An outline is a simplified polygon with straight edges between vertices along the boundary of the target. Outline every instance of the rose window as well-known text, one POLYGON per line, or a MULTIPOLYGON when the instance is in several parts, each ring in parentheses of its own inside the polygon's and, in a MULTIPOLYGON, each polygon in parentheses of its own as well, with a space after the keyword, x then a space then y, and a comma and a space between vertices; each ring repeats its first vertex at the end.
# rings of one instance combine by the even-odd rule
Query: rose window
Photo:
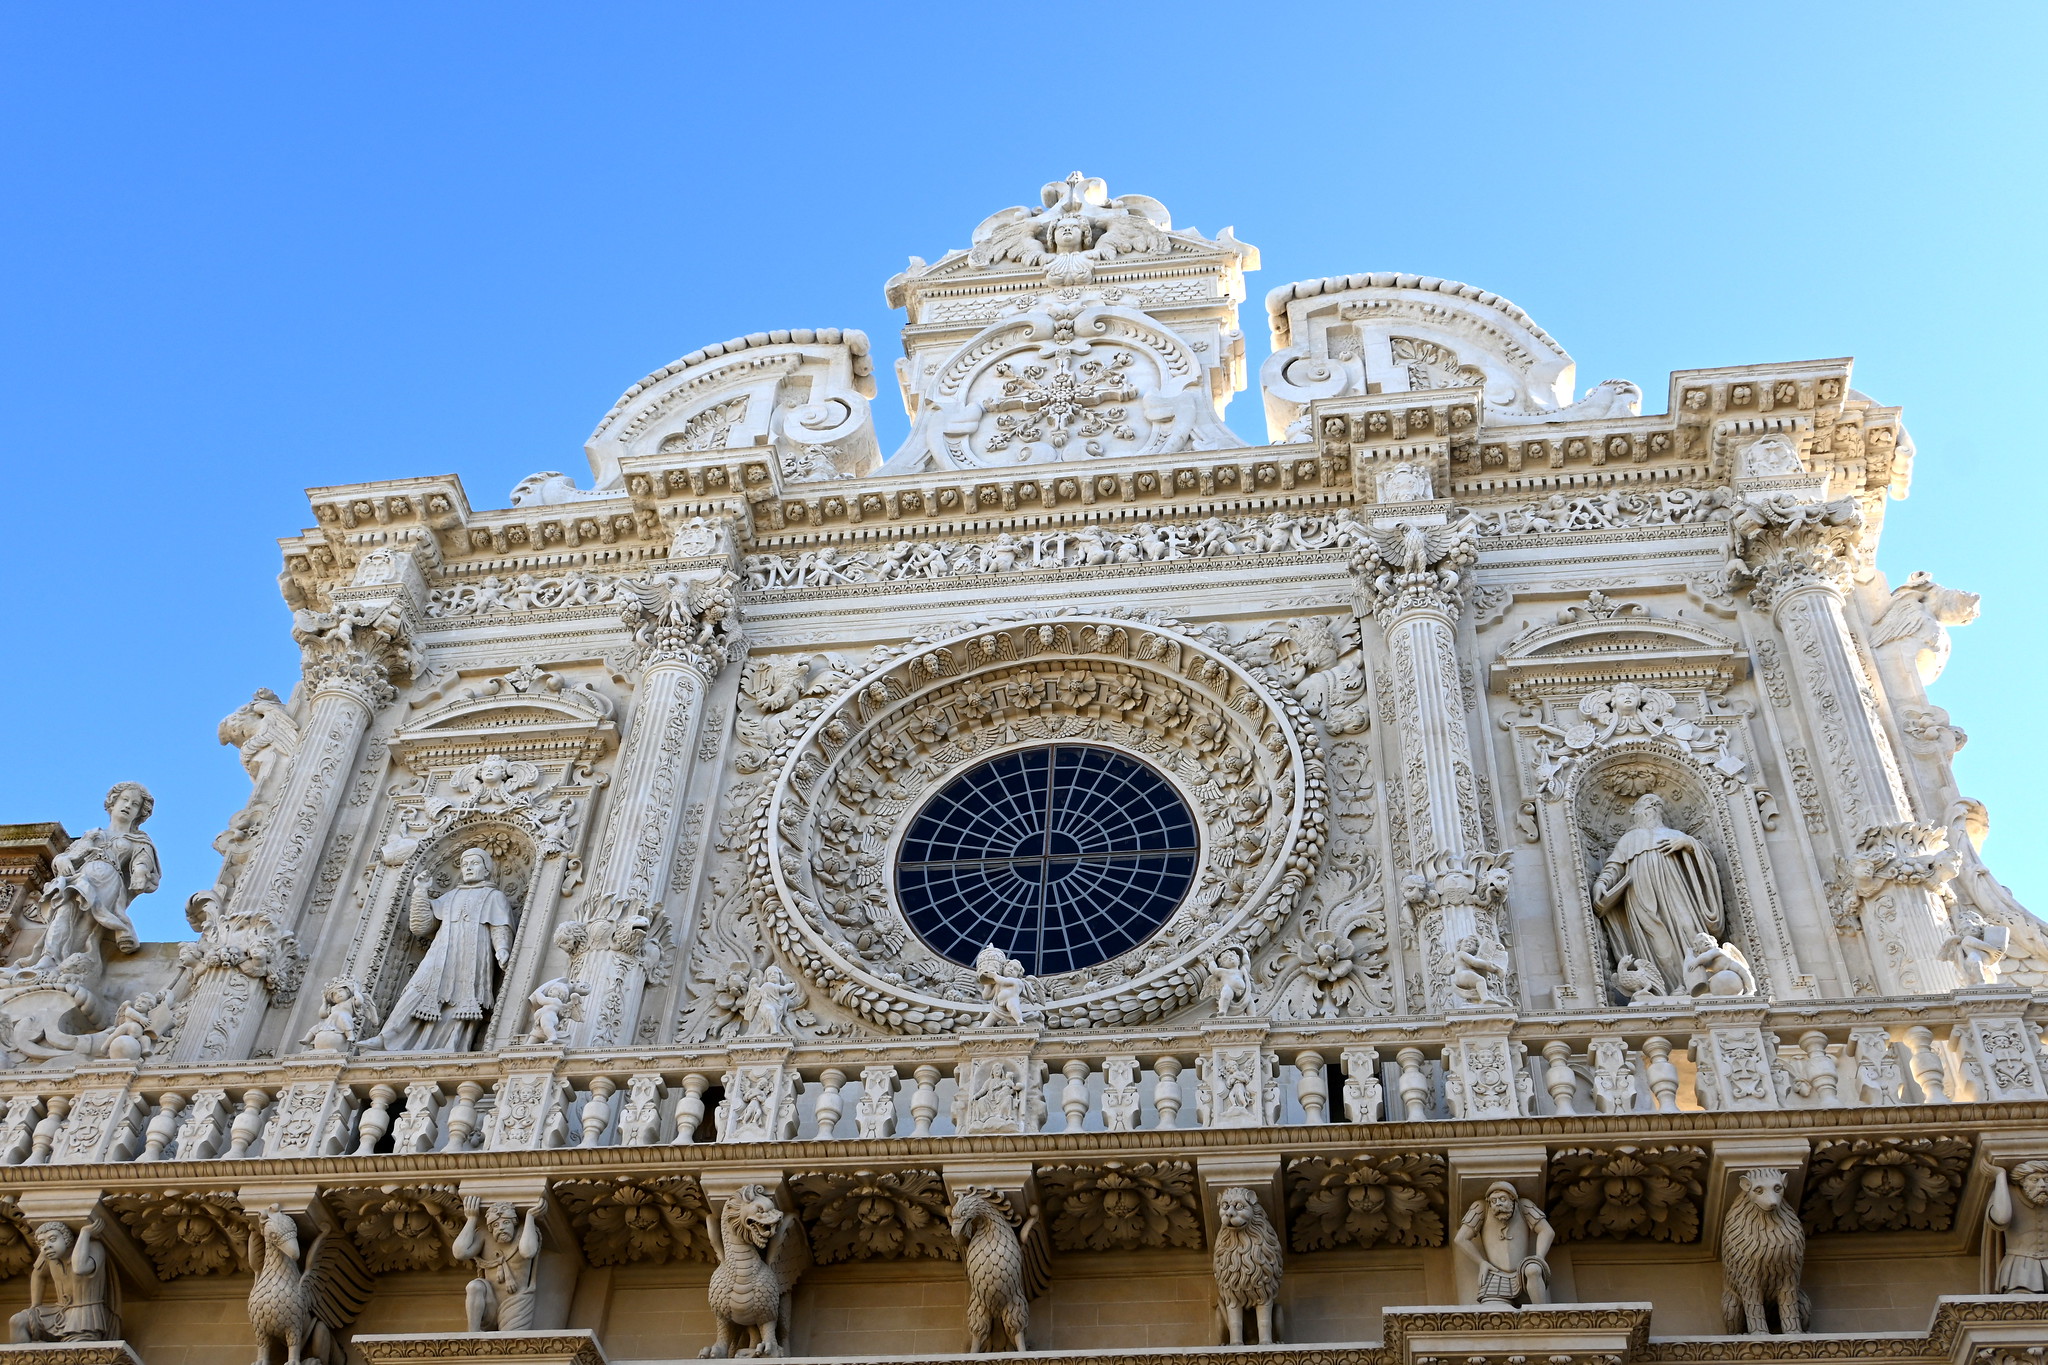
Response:
POLYGON ((1194 814, 1166 778, 1145 764, 1110 750, 1088 745, 1059 744, 1004 754, 963 771, 935 795, 910 822, 896 859, 897 897, 913 930, 938 954, 966 966, 990 943, 1020 960, 1032 975, 1051 975, 1088 967, 1117 956, 1152 935, 1178 908, 1196 877, 1199 843, 1194 814))

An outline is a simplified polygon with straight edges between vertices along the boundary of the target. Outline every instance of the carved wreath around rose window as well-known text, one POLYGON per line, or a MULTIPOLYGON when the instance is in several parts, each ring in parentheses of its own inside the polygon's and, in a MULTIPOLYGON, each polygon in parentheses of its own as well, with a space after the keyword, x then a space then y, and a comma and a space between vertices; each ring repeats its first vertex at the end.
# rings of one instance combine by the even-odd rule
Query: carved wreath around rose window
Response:
POLYGON ((1264 944, 1291 913, 1328 835, 1324 762, 1304 708, 1256 666, 1231 656, 1228 646, 1173 622, 1107 613, 1014 618, 965 624, 923 637, 875 662, 778 748, 771 762, 777 776, 754 820, 749 868, 755 907, 779 947, 824 994, 876 1024, 912 1033, 947 1032, 977 1023, 986 1012, 972 968, 940 958, 912 933, 894 894, 890 872, 898 842, 922 801, 960 771, 1000 752, 1056 741, 1096 743, 1137 757, 1165 774, 1199 817, 1202 862, 1193 889, 1164 928, 1105 964, 1043 978, 1047 1025, 1059 1029, 1156 1019, 1197 999, 1205 977, 1200 958, 1228 943, 1251 951, 1264 944))

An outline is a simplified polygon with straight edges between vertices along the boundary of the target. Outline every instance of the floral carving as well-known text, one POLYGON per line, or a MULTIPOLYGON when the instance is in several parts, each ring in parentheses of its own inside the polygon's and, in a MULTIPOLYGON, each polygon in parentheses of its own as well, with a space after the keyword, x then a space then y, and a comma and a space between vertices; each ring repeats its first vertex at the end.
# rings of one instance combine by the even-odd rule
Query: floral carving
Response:
POLYGON ((942 1177, 934 1171, 877 1172, 859 1171, 803 1174, 791 1177, 788 1183, 799 1204, 803 1222, 809 1230, 814 1257, 820 1265, 852 1260, 929 1258, 957 1260, 960 1252, 948 1227, 947 1199, 942 1177))
POLYGON ((246 1225, 240 1201, 234 1193, 144 1193, 111 1195, 104 1201, 136 1237, 161 1278, 235 1273, 241 1264, 246 1225))
POLYGON ((1446 1159, 1435 1153, 1405 1153, 1376 1157, 1360 1155, 1347 1160, 1318 1157, 1297 1158, 1287 1168, 1289 1215, 1293 1249, 1301 1252, 1353 1245, 1364 1248, 1382 1245, 1433 1247, 1444 1245, 1446 1159))
POLYGON ((1703 1189, 1700 1176, 1707 1154, 1697 1146, 1663 1146, 1565 1149, 1552 1155, 1549 1180, 1549 1218, 1562 1235, 1573 1240, 1602 1237, 1690 1243, 1698 1240, 1703 1189))
POLYGON ((462 1222, 461 1200, 455 1189, 442 1186, 381 1187, 328 1190, 326 1198, 373 1273, 444 1269, 452 1263, 449 1250, 462 1222))
POLYGON ((1036 1174, 1051 1221, 1052 1244, 1059 1251, 1151 1249, 1173 1247, 1201 1250, 1203 1239, 1193 1168, 1189 1163, 1168 1161, 1153 1163, 1106 1162, 1099 1165, 1040 1167, 1036 1174))
POLYGON ((1972 1142, 1965 1136, 1837 1140, 1818 1144, 1810 1163, 1802 1204, 1803 1221, 1809 1234, 1914 1230, 1945 1231, 1951 1227, 1972 1156, 1972 1142))
POLYGON ((706 1220, 706 1205, 697 1179, 693 1175, 561 1182, 551 1187, 580 1239, 587 1260, 595 1267, 639 1262, 709 1261, 713 1255, 706 1220))

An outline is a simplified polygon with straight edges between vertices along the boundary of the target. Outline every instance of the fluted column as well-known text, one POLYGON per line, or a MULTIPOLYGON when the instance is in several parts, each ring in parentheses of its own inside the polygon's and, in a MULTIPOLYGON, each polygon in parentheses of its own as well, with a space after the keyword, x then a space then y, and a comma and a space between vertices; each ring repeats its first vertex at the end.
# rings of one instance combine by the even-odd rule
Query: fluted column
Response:
POLYGON ((293 626, 309 691, 301 744, 257 847, 224 907, 207 894, 197 899, 204 921, 200 940, 187 949, 191 981, 179 1003, 174 1060, 185 1063, 231 1060, 247 1056, 267 1000, 289 1004, 297 985, 295 948, 288 936, 296 926, 375 711, 396 696, 392 675, 410 671, 409 628, 400 602, 344 604, 331 613, 300 611, 293 626))
POLYGON ((578 1046, 606 1046, 631 1041, 650 965, 667 944, 671 930, 662 909, 708 689, 726 665, 745 651, 735 618, 734 575, 722 566, 692 574, 663 574, 634 585, 622 615, 635 634, 643 659, 631 724, 614 780, 614 795, 591 888, 578 919, 563 928, 557 939, 571 955, 572 975, 591 989, 573 1037, 578 1046))
POLYGON ((1505 856, 1485 850, 1473 753, 1456 648, 1456 625, 1478 549, 1472 529, 1437 512, 1376 521, 1356 566, 1364 608, 1371 611, 1386 639, 1391 662, 1399 749, 1398 800, 1402 801, 1412 865, 1404 870, 1403 893, 1421 934, 1430 1004, 1436 1010, 1507 1003, 1508 970, 1499 912, 1506 885, 1505 856), (1477 998, 1452 991, 1450 981, 1460 944, 1477 937, 1481 954, 1500 965, 1492 990, 1477 998))
POLYGON ((1852 861, 1862 923, 1879 989, 1888 995, 1946 991, 1962 984, 1953 965, 1940 959, 1940 948, 1952 930, 1943 884, 1956 874, 1943 827, 1915 821, 1899 764, 1843 611, 1852 554, 1863 530, 1863 516, 1852 499, 1806 504, 1782 493, 1754 501, 1740 509, 1732 525, 1738 551, 1752 581, 1751 601, 1770 615, 1785 639, 1798 702, 1826 760, 1825 796, 1839 828, 1855 839, 1852 861))

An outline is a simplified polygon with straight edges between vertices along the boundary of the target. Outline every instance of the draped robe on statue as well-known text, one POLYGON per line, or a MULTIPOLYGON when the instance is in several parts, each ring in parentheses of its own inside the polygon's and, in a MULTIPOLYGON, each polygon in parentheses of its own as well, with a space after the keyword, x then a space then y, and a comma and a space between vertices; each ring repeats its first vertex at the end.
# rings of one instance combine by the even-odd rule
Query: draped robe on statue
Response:
MULTIPOLYGON (((383 1037, 386 1048, 395 1051, 473 1051, 481 1021, 494 999, 496 955, 493 928, 503 933, 511 925, 511 907, 504 893, 491 885, 460 885, 431 900, 431 917, 440 923, 428 951, 395 1004, 383 1037)), ((421 916, 414 915, 416 933, 421 916)))
POLYGON ((1684 967, 1694 935, 1705 931, 1720 940, 1724 924, 1720 885, 1711 855, 1695 838, 1662 824, 1663 805, 1652 795, 1637 803, 1637 824, 1622 835, 1603 867, 1594 890, 1595 907, 1601 912, 1615 955, 1643 958, 1655 965, 1668 991, 1683 991, 1684 967))

